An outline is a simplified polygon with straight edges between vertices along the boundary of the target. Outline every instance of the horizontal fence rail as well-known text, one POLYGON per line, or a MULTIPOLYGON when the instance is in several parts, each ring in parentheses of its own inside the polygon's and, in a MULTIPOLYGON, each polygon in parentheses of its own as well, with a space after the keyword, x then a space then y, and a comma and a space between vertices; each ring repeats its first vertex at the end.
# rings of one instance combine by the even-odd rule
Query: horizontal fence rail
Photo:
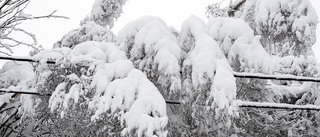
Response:
POLYGON ((245 101, 237 100, 238 106, 244 108, 263 108, 278 109, 295 110, 320 110, 320 106, 314 105, 297 105, 282 103, 277 103, 261 102, 255 102, 245 101))
POLYGON ((296 81, 313 82, 320 82, 320 78, 304 77, 300 76, 288 75, 268 75, 260 73, 245 73, 233 72, 234 77, 241 78, 249 78, 262 79, 279 80, 283 80, 296 81))
MULTIPOLYGON (((31 62, 35 62, 39 63, 40 61, 41 60, 37 60, 29 57, 25 57, 13 56, 0 56, 0 59, 3 60, 9 60, 16 61, 31 62)), ((56 62, 55 61, 51 61, 47 60, 46 63, 51 64, 55 64, 56 62)))
MULTIPOLYGON (((262 79, 279 80, 299 81, 310 82, 320 82, 320 78, 304 77, 300 76, 288 75, 270 75, 259 73, 245 73, 233 72, 234 77, 239 78, 247 78, 262 79)), ((21 61, 30 62, 40 62, 40 60, 35 59, 28 57, 10 56, 0 56, 0 59, 5 60, 21 61)), ((54 61, 46 60, 46 63, 51 64, 55 64, 56 62, 54 61)))
MULTIPOLYGON (((281 103, 277 103, 261 102, 254 102, 237 100, 236 102, 237 102, 239 108, 265 108, 274 109, 293 110, 315 110, 319 111, 320 110, 320 106, 312 105, 297 105, 281 103)), ((50 96, 53 94, 43 94, 35 92, 23 91, 10 90, 4 89, 0 89, 0 93, 6 93, 25 94, 31 95, 46 96, 50 96)), ((175 105, 181 105, 184 104, 179 101, 170 100, 166 100, 167 105, 168 104, 175 105)))

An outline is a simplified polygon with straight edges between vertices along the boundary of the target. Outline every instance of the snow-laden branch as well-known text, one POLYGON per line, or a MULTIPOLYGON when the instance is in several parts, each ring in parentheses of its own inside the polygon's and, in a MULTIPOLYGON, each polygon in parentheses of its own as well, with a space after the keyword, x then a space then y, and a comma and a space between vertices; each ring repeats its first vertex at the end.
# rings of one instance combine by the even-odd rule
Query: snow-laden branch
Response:
POLYGON ((288 75, 269 75, 258 73, 245 73, 233 72, 234 77, 243 78, 248 78, 263 79, 280 80, 288 80, 297 81, 314 82, 320 82, 320 78, 304 77, 300 76, 288 75))

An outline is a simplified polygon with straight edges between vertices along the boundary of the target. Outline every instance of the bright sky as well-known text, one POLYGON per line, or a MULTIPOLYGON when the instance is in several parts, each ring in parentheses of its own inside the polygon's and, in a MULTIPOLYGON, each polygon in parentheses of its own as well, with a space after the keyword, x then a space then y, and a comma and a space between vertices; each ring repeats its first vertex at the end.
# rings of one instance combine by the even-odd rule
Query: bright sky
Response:
MULTIPOLYGON (((67 33, 71 30, 75 28, 79 27, 79 22, 90 13, 94 0, 32 0, 25 12, 35 15, 49 15, 52 11, 57 10, 56 14, 66 16, 70 18, 69 20, 61 19, 45 19, 32 21, 24 23, 22 27, 29 31, 35 33, 39 43, 46 49, 52 48, 53 44, 57 41, 62 38, 63 35, 67 33)), ((123 8, 124 13, 118 20, 112 30, 116 35, 118 32, 127 22, 132 21, 140 17, 146 15, 160 16, 167 24, 172 26, 179 30, 180 30, 181 23, 191 15, 195 15, 207 21, 207 19, 205 16, 205 7, 209 4, 216 2, 221 0, 129 0, 123 8)), ((317 30, 318 37, 318 41, 313 48, 320 63, 320 25, 317 30)), ((14 50, 14 55, 25 56, 27 55, 29 50, 25 48, 20 47, 14 50)), ((320 8, 316 8, 320 6, 320 0, 310 0, 320 16, 320 8)))

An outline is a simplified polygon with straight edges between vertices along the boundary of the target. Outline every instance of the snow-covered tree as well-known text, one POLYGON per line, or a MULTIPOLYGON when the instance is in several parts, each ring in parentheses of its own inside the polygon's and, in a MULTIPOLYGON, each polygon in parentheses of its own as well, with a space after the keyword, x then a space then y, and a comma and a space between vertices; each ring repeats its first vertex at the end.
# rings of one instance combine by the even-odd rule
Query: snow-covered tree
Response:
MULTIPOLYGON (((320 104, 318 85, 312 83, 304 82, 250 79, 238 79, 234 77, 235 72, 274 74, 286 74, 300 76, 319 76, 319 68, 311 50, 315 40, 316 15, 309 1, 283 0, 275 0, 268 4, 263 0, 247 0, 232 1, 228 8, 220 8, 218 4, 209 6, 208 14, 215 14, 206 22, 195 16, 191 16, 183 21, 180 32, 167 25, 161 18, 150 16, 145 16, 131 22, 122 28, 116 37, 108 28, 112 27, 115 19, 119 16, 126 1, 112 0, 96 0, 90 16, 84 19, 80 24, 80 28, 71 31, 55 44, 53 49, 43 50, 35 54, 31 58, 41 63, 31 65, 26 63, 20 67, 12 62, 6 64, 0 72, 2 88, 33 91, 44 96, 21 96, 20 100, 12 100, 5 103, 15 102, 19 105, 12 113, 1 114, 0 118, 8 122, 9 126, 0 129, 5 135, 12 131, 5 128, 24 126, 13 135, 54 136, 235 136, 314 136, 318 135, 319 113, 312 111, 295 111, 264 109, 253 109, 239 108, 240 100, 248 101, 299 104, 320 104), (46 60, 54 60, 56 64, 46 64, 46 60), (166 99, 168 103, 173 100, 181 104, 166 104, 166 99), (27 68, 28 73, 23 73, 23 68, 27 68), (16 115, 20 117, 8 117, 16 115)), ((6 93, 2 98, 6 96, 13 96, 6 93)))

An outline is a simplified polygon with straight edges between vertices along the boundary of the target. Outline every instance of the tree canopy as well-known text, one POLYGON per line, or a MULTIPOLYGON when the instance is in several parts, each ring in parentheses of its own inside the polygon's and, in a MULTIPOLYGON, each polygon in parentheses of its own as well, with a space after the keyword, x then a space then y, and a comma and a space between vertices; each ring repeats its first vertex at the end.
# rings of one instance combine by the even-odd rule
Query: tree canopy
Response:
POLYGON ((240 74, 259 74, 258 77, 288 75, 294 78, 303 76, 315 78, 319 76, 319 66, 311 48, 316 39, 315 29, 318 21, 317 15, 309 0, 300 1, 292 0, 276 0, 267 2, 263 0, 236 1, 224 8, 216 4, 208 6, 207 10, 208 18, 207 22, 195 16, 191 16, 182 23, 181 30, 177 30, 164 22, 161 18, 152 16, 144 16, 128 23, 115 35, 110 29, 122 12, 122 6, 127 2, 120 0, 96 0, 92 8, 91 14, 83 20, 78 28, 72 30, 55 43, 52 49, 41 50, 32 54, 29 58, 33 63, 10 61, 5 64, 0 71, 1 88, 7 91, 29 91, 38 95, 30 94, 8 93, 0 95, 0 130, 2 136, 146 136, 260 136, 315 136, 319 134, 320 113, 315 111, 320 103, 319 84, 310 82, 296 81, 288 81, 291 79, 263 79, 239 77, 240 74), (180 103, 166 104, 166 100, 172 100, 180 103), (262 108, 245 108, 240 105, 249 107, 256 105, 262 108), (297 105, 302 105, 299 110, 291 110, 297 105), (276 110, 272 108, 290 108, 276 110), (304 110, 309 107, 314 110, 304 110))

